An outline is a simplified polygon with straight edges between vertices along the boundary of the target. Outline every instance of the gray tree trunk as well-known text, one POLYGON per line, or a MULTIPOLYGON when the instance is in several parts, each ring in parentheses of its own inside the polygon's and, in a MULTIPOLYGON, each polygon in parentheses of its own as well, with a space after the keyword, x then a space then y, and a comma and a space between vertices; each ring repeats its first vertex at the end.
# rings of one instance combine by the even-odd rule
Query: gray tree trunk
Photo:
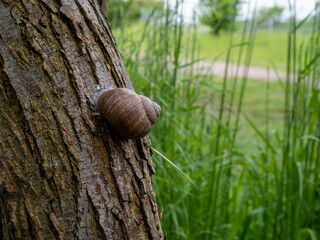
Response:
POLYGON ((99 0, 100 8, 101 6, 101 10, 105 16, 105 14, 106 14, 109 2, 109 0, 99 0))
POLYGON ((148 136, 138 140, 122 140, 107 127, 104 121, 97 113, 94 104, 98 92, 97 84, 103 88, 116 87, 126 87, 132 89, 131 83, 112 34, 96 0, 0 0, 0 239, 109 239, 163 239, 158 210, 152 185, 151 175, 155 172, 151 157, 152 153, 148 136))

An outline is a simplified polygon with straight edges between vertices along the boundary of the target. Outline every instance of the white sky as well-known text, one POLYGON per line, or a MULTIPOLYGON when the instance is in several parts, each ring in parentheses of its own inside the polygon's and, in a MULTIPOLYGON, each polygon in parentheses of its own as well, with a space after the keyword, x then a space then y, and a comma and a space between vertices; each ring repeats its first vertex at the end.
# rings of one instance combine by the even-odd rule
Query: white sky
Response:
MULTIPOLYGON (((309 12, 313 10, 315 6, 316 0, 296 0, 296 4, 297 14, 298 19, 302 19, 307 16, 309 12)), ((292 3, 293 1, 294 0, 256 0, 257 3, 257 9, 259 9, 263 7, 271 7, 276 5, 281 6, 285 8, 285 11, 283 15, 284 17, 288 17, 289 15, 289 1, 292 3)), ((184 0, 184 10, 185 22, 190 22, 192 18, 193 12, 196 8, 196 7, 199 2, 199 0, 184 0)), ((241 19, 244 19, 249 8, 248 7, 248 0, 245 0, 241 7, 240 16, 241 19)), ((172 5, 177 1, 175 0, 170 0, 172 5)), ((251 0, 251 4, 252 6, 255 1, 255 0, 251 0)))

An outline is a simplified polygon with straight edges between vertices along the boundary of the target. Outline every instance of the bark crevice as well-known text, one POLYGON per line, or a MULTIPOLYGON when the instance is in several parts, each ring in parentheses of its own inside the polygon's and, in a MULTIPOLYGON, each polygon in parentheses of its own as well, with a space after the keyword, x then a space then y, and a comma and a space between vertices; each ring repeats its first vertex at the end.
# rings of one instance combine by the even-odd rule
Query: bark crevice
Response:
POLYGON ((92 214, 92 225, 95 230, 96 238, 96 239, 107 240, 108 240, 104 232, 103 228, 100 223, 99 220, 99 213, 93 203, 91 198, 90 197, 88 192, 87 191, 87 195, 89 203, 89 208, 92 214))

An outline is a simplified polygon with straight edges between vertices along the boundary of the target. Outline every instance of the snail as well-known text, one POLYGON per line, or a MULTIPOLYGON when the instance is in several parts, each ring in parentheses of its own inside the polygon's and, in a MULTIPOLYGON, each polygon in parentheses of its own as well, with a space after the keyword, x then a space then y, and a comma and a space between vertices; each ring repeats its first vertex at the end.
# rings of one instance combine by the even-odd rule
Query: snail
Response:
POLYGON ((124 88, 114 88, 116 89, 107 90, 101 93, 98 98, 97 103, 97 107, 99 112, 105 119, 110 126, 115 130, 117 134, 126 139, 135 139, 143 137, 149 133, 156 122, 159 116, 161 111, 161 107, 156 103, 152 101, 148 98, 144 96, 136 94, 134 91, 124 88))

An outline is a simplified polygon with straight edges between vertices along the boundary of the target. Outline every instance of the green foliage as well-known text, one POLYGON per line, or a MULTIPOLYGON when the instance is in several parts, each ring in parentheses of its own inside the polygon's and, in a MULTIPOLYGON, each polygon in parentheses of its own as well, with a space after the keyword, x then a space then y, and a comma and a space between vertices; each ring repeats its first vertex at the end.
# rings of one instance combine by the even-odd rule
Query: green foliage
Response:
POLYGON ((240 0, 200 0, 202 11, 202 16, 200 17, 200 21, 204 24, 210 26, 210 27, 215 35, 218 35, 221 30, 230 30, 230 28, 234 20, 238 13, 238 7, 240 3, 240 0))
MULTIPOLYGON (((169 239, 217 239, 221 240, 244 239, 286 240, 319 239, 320 205, 320 102, 319 93, 320 80, 319 10, 313 20, 313 33, 300 41, 298 32, 301 26, 291 19, 287 45, 280 45, 287 50, 285 54, 287 74, 294 76, 274 82, 248 79, 247 76, 230 78, 226 75, 223 79, 212 76, 199 74, 194 64, 199 58, 198 48, 199 36, 196 25, 186 27, 181 25, 177 9, 171 10, 167 9, 157 21, 151 18, 144 24, 124 26, 125 31, 117 28, 114 32, 132 82, 137 92, 142 93, 161 104, 162 110, 159 120, 150 135, 155 150, 153 157, 157 171, 154 180, 158 203, 163 212, 162 225, 169 239), (188 175, 198 187, 195 187, 180 171, 188 175)), ((260 44, 260 37, 256 33, 256 24, 252 21, 246 21, 240 34, 231 32, 228 36, 220 36, 224 42, 228 42, 224 55, 225 61, 248 66, 256 64, 253 60, 256 44, 260 44)), ((208 40, 208 52, 212 51, 211 55, 218 55, 220 50, 210 49, 208 40)), ((272 39, 277 39, 281 35, 275 35, 272 39)))
POLYGON ((122 25, 135 22, 140 19, 141 15, 144 11, 148 11, 155 10, 162 11, 163 7, 163 1, 159 0, 110 0, 109 3, 107 13, 107 18, 112 28, 120 27, 122 25))
POLYGON ((272 6, 274 7, 269 7, 261 8, 259 12, 259 15, 258 20, 261 19, 259 20, 273 19, 275 21, 279 22, 281 21, 281 17, 283 13, 284 9, 283 7, 277 6, 272 6))
POLYGON ((261 8, 259 12, 257 20, 257 24, 260 25, 265 26, 270 28, 271 26, 273 29, 274 25, 281 23, 281 19, 284 9, 285 8, 278 6, 272 6, 274 7, 269 7, 261 8))

